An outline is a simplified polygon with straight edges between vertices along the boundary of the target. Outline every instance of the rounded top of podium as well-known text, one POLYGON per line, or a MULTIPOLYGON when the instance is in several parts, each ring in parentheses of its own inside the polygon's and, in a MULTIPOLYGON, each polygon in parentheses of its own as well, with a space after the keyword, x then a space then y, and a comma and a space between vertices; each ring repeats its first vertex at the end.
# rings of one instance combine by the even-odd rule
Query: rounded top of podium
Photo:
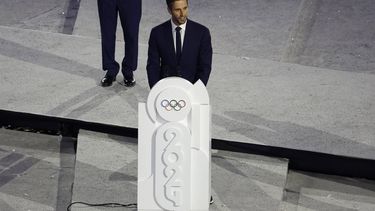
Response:
POLYGON ((203 105, 209 105, 209 98, 207 90, 203 83, 199 80, 194 84, 182 78, 178 77, 168 77, 159 81, 151 90, 148 96, 147 101, 147 109, 149 114, 151 118, 155 120, 157 112, 165 121, 178 121, 186 117, 189 113, 192 105, 196 104, 203 105))

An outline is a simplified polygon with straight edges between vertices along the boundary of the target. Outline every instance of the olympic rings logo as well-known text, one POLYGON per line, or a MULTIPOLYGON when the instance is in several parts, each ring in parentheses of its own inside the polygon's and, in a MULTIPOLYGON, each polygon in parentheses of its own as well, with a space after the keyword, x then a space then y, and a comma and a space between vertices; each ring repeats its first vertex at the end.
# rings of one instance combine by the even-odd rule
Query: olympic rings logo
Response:
POLYGON ((186 106, 186 102, 183 100, 178 101, 174 100, 169 101, 165 99, 161 101, 161 106, 167 111, 171 111, 172 109, 176 111, 179 111, 186 106))

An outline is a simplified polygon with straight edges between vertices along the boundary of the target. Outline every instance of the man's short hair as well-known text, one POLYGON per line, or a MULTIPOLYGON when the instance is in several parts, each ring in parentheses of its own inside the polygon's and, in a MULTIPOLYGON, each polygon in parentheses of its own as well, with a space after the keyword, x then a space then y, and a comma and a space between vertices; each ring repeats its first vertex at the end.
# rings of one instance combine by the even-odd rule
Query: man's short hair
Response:
MULTIPOLYGON (((166 4, 167 4, 169 8, 171 8, 171 4, 176 1, 181 1, 179 0, 166 0, 166 4)), ((188 0, 186 0, 186 3, 188 3, 188 0)))

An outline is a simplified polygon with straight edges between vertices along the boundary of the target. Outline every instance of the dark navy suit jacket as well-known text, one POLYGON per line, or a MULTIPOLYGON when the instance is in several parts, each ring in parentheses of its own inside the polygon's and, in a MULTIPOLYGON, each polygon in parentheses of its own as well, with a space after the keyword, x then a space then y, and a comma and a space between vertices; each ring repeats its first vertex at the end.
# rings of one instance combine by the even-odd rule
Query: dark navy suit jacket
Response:
POLYGON ((212 53, 211 38, 209 29, 202 25, 191 20, 187 20, 180 63, 177 62, 173 39, 171 21, 169 20, 152 29, 149 40, 147 67, 146 66, 149 85, 151 89, 160 79, 171 76, 178 76, 188 80, 192 83, 194 83, 199 79, 206 85, 208 81, 211 70, 212 58, 212 53))

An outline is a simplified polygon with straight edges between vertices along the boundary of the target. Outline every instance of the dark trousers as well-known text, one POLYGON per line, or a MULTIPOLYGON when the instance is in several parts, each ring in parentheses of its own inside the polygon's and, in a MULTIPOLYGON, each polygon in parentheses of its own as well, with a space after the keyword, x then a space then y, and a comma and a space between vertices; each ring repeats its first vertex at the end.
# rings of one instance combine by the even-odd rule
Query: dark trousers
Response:
POLYGON ((138 51, 138 43, 139 25, 141 17, 141 0, 97 0, 101 33, 102 55, 102 66, 103 70, 107 70, 107 75, 116 76, 119 71, 119 65, 115 60, 115 47, 116 37, 117 19, 119 14, 122 27, 125 44, 125 54, 122 63, 122 72, 124 76, 132 76, 133 71, 137 69, 138 51))

